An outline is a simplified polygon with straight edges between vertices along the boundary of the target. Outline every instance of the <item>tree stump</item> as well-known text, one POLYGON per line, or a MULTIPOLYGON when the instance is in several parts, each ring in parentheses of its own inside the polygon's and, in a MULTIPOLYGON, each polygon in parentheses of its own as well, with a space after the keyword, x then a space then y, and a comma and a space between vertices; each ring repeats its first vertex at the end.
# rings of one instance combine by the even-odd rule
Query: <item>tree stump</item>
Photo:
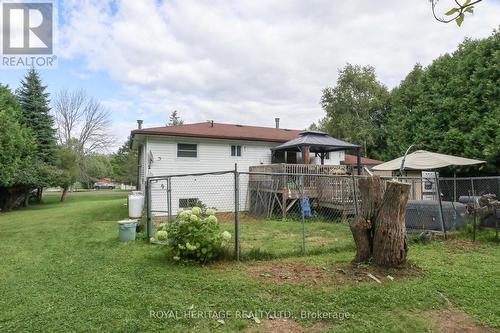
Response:
POLYGON ((351 231, 353 235, 356 246, 356 256, 354 260, 356 262, 366 262, 370 260, 372 256, 373 240, 373 223, 377 215, 384 191, 384 185, 380 177, 372 177, 368 178, 362 178, 358 180, 359 188, 359 194, 360 198, 359 203, 359 213, 350 224, 351 231))
POLYGON ((389 181, 376 220, 374 231, 373 244, 373 260, 378 265, 386 267, 397 267, 406 263, 406 257, 408 249, 406 240, 405 213, 411 185, 399 182, 389 181))
POLYGON ((359 179, 359 191, 360 197, 358 214, 350 224, 351 231, 353 235, 356 246, 356 255, 353 262, 367 262, 373 260, 376 264, 387 267, 395 267, 403 265, 406 260, 407 247, 405 233, 405 212, 410 190, 410 185, 393 181, 387 182, 387 188, 384 192, 384 184, 378 175, 373 177, 363 178, 359 179))

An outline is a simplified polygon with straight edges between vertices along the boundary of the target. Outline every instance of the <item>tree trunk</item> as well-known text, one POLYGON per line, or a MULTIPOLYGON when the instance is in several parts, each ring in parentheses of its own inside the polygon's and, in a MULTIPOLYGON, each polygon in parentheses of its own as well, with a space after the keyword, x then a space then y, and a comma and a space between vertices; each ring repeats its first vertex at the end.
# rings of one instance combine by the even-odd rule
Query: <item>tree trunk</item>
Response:
POLYGON ((353 261, 359 263, 363 262, 367 262, 371 259, 372 255, 371 229, 371 224, 370 222, 357 215, 350 224, 350 228, 353 235, 356 247, 356 255, 353 261))
POLYGON ((43 202, 42 201, 43 191, 43 187, 39 187, 41 188, 37 188, 36 198, 36 202, 39 203, 43 202))
POLYGON ((370 260, 372 256, 373 223, 376 217, 380 203, 381 203, 384 189, 383 188, 383 183, 379 177, 375 176, 376 177, 362 178, 358 180, 360 197, 359 204, 359 213, 350 224, 351 231, 353 235, 356 246, 356 256, 354 260, 356 262, 366 262, 370 260))
POLYGON ((411 185, 394 181, 389 181, 376 219, 374 231, 373 244, 373 259, 376 264, 386 267, 397 267, 403 265, 406 261, 406 257, 408 249, 406 240, 405 217, 406 206, 408 199, 411 185))
POLYGON ((29 202, 31 195, 31 190, 29 189, 25 191, 24 197, 22 205, 23 207, 27 207, 29 206, 29 202))
POLYGON ((68 190, 68 187, 63 187, 63 191, 60 199, 60 202, 64 202, 66 198, 68 190))
POLYGON ((373 260, 376 264, 387 267, 395 267, 403 265, 406 261, 407 247, 405 233, 405 212, 410 190, 410 185, 393 181, 387 182, 387 188, 384 192, 384 184, 380 177, 374 176, 375 177, 362 178, 358 180, 360 197, 358 214, 350 224, 351 231, 356 245, 356 255, 353 262, 367 262, 373 260))

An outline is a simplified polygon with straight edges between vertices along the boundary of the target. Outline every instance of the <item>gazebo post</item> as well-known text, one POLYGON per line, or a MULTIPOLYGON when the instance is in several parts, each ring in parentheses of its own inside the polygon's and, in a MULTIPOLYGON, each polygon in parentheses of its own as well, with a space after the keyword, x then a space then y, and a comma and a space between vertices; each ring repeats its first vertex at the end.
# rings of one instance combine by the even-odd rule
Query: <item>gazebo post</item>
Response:
POLYGON ((309 164, 310 162, 310 146, 306 145, 302 145, 300 148, 300 149, 302 156, 302 164, 309 164))
POLYGON ((360 147, 356 148, 357 166, 357 174, 360 175, 361 175, 361 163, 360 148, 358 148, 360 147))

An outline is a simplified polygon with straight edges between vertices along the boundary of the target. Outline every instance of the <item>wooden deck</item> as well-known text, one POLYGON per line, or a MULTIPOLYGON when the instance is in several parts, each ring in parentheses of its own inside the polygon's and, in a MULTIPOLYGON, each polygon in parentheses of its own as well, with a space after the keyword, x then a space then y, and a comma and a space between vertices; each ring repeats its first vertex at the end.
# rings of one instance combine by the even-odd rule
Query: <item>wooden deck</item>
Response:
POLYGON ((250 167, 250 171, 264 174, 251 174, 249 180, 249 196, 250 212, 268 217, 272 216, 276 210, 281 213, 283 218, 286 218, 287 214, 301 197, 307 197, 313 206, 338 210, 341 215, 352 214, 354 205, 352 194, 352 178, 346 174, 346 166, 290 164, 270 164, 250 167))

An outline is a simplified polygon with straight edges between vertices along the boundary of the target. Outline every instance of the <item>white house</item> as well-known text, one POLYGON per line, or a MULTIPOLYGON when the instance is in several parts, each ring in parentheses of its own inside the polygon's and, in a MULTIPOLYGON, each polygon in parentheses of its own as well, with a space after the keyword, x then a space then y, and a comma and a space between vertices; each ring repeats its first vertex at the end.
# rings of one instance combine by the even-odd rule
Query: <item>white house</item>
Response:
MULTIPOLYGON (((250 166, 275 163, 297 163, 301 158, 300 153, 272 154, 271 148, 297 137, 303 131, 270 127, 262 127, 209 122, 150 128, 138 128, 132 132, 133 145, 139 148, 139 189, 144 189, 146 177, 234 170, 236 162, 240 171, 249 171, 250 166)), ((230 211, 234 209, 234 199, 233 195, 234 178, 233 174, 217 176, 208 176, 173 178, 171 182, 172 194, 171 200, 173 212, 182 207, 190 207, 193 201, 198 199, 208 206, 223 211, 230 211)), ((165 180, 152 184, 152 208, 158 215, 167 211, 167 192, 165 180)), ((340 165, 345 156, 343 151, 330 152, 323 164, 340 165)), ((242 176, 240 194, 240 207, 245 208, 247 183, 242 176)), ((311 156, 311 163, 320 164, 319 157, 311 156)))

